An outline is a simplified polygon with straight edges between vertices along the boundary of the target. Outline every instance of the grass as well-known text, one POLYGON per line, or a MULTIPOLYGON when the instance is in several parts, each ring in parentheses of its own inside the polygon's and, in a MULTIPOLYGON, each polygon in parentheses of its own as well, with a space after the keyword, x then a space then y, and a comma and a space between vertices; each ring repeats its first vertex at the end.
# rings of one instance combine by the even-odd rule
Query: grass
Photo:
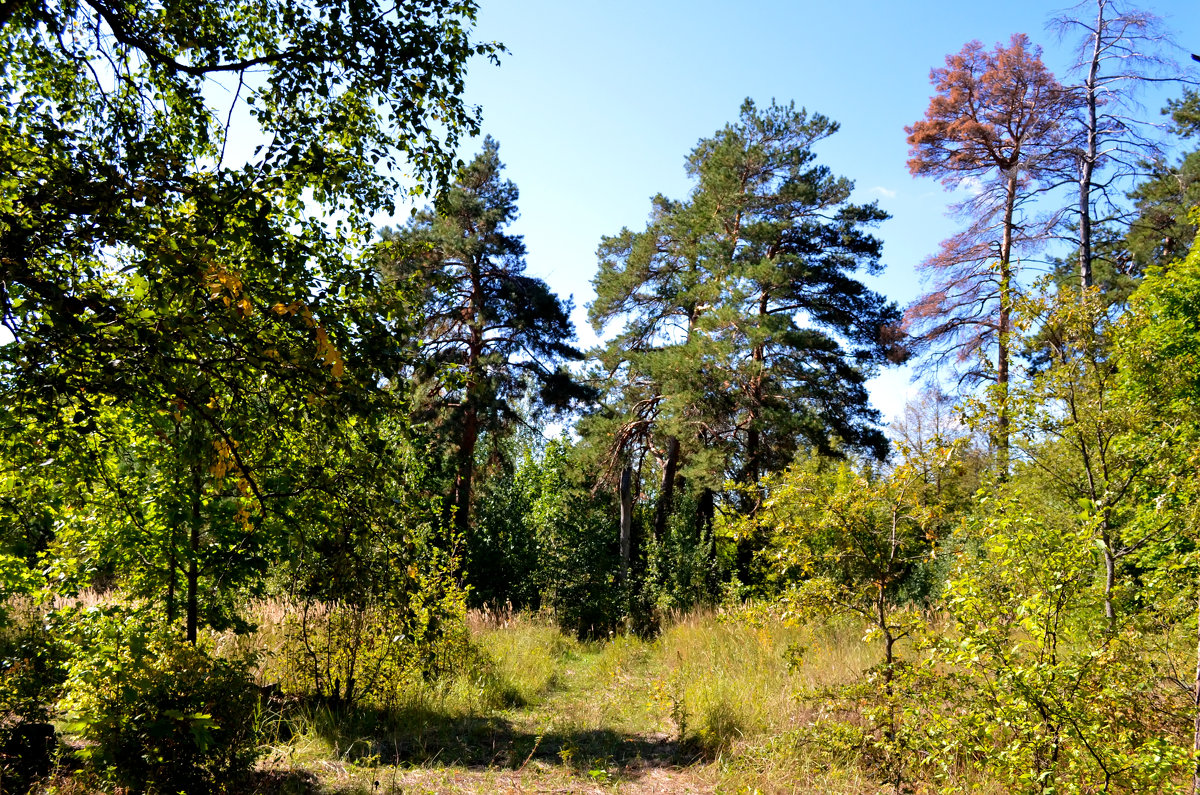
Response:
MULTIPOLYGON (((268 742, 252 790, 265 793, 670 792, 781 793, 785 792, 874 793, 882 789, 858 753, 831 753, 812 730, 829 709, 802 695, 853 683, 882 657, 880 647, 863 641, 861 625, 830 623, 793 627, 755 613, 721 614, 712 611, 673 616, 656 640, 624 635, 587 643, 565 635, 550 621, 538 616, 473 612, 467 618, 472 643, 449 675, 430 681, 415 678, 392 690, 386 707, 346 706, 294 696, 266 701, 258 719, 268 742)), ((279 682, 287 609, 278 603, 264 602, 252 606, 255 634, 211 636, 205 641, 226 654, 259 653, 261 684, 279 682)))
POLYGON ((848 682, 873 662, 878 651, 861 643, 860 633, 849 627, 787 627, 778 622, 731 620, 710 612, 677 617, 656 641, 621 635, 605 641, 583 642, 566 636, 547 621, 532 616, 472 614, 469 623, 477 652, 450 681, 426 684, 397 710, 342 713, 325 706, 294 706, 263 767, 264 774, 304 792, 482 792, 505 791, 606 792, 793 792, 817 786, 832 793, 875 792, 878 787, 853 765, 837 767, 796 740, 814 714, 795 694, 808 688, 848 682), (800 647, 808 649, 799 665, 793 664, 800 647))
MULTIPOLYGON (((913 745, 884 745, 879 692, 863 676, 883 658, 881 644, 864 640, 862 625, 833 621, 791 627, 752 607, 737 612, 699 612, 671 617, 656 640, 624 635, 587 643, 565 635, 546 617, 475 612, 468 615, 469 643, 460 644, 449 674, 428 680, 416 675, 395 679, 383 705, 344 704, 292 694, 264 701, 258 720, 267 743, 252 791, 274 793, 479 792, 781 792, 874 793, 893 790, 879 783, 889 764, 905 776, 946 775, 938 784, 986 795, 1005 791, 969 759, 934 759, 938 766, 922 767, 913 745)), ((258 654, 260 685, 273 684, 294 668, 283 663, 288 611, 281 603, 263 602, 251 607, 257 631, 249 635, 206 635, 201 642, 219 654, 258 654)), ((91 792, 87 770, 65 766, 53 779, 52 792, 91 792)), ((922 718, 905 718, 904 724, 923 732, 922 718)), ((903 644, 899 655, 912 661, 918 652, 903 644)))

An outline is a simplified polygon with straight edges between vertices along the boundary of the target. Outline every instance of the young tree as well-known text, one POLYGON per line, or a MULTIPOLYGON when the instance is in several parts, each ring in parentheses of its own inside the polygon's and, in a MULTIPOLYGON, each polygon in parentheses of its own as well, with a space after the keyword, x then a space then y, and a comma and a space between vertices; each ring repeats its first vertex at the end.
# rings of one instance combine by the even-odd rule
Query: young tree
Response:
MULTIPOLYGON (((1122 563, 1145 542, 1128 528, 1138 467, 1119 440, 1129 431, 1132 417, 1126 404, 1114 398, 1118 370, 1112 356, 1113 332, 1108 303, 1097 287, 1081 291, 1059 289, 1055 294, 1025 302, 1020 312, 1038 324, 1034 343, 1044 352, 1045 360, 1013 394, 1014 442, 1040 482, 1040 488, 1078 510, 1092 528, 1103 562, 1103 598, 1105 623, 1110 634, 1117 632, 1122 563)), ((1125 605, 1132 603, 1134 594, 1126 592, 1125 605)))
MULTIPOLYGON (((870 635, 883 641, 883 662, 867 676, 878 704, 867 705, 862 687, 852 688, 856 703, 870 715, 870 723, 879 728, 880 771, 898 794, 915 766, 911 760, 916 757, 904 735, 900 695, 906 688, 906 666, 897 644, 919 632, 925 624, 920 601, 905 589, 932 558, 939 522, 937 505, 923 500, 924 472, 907 461, 882 474, 844 462, 835 463, 814 458, 767 479, 762 509, 754 515, 735 519, 730 530, 739 535, 751 535, 767 539, 756 561, 788 618, 801 623, 818 616, 844 616, 865 626, 870 635)), ((948 448, 934 452, 923 466, 942 468, 951 460, 948 448)))
POLYGON ((907 166, 914 175, 939 177, 947 187, 966 187, 978 193, 955 207, 968 220, 968 228, 941 244, 941 251, 921 264, 933 281, 933 290, 909 306, 904 321, 920 349, 934 350, 936 363, 954 355, 961 361, 995 348, 994 372, 972 367, 967 376, 996 381, 998 413, 994 437, 1002 472, 1007 471, 1009 423, 1007 401, 1017 252, 1040 243, 1040 235, 1054 220, 1039 223, 1021 214, 1022 205, 1044 187, 1070 156, 1070 140, 1064 123, 1077 101, 1042 64, 1039 51, 1023 34, 1015 34, 1007 47, 999 44, 989 53, 977 40, 969 43, 957 54, 946 57, 946 66, 930 72, 936 92, 923 119, 906 128, 911 156, 907 166))
POLYGON ((462 168, 436 207, 417 213, 403 229, 383 235, 388 247, 381 265, 386 277, 396 283, 417 285, 422 292, 416 312, 419 339, 414 364, 419 416, 428 416, 446 438, 453 457, 454 484, 448 506, 454 508, 456 526, 465 531, 470 527, 478 442, 484 433, 503 435, 519 419, 522 402, 534 409, 564 410, 590 397, 590 392, 575 382, 559 363, 583 358, 581 353, 567 343, 574 338, 568 305, 560 301, 542 280, 524 275, 525 244, 505 228, 517 218, 517 187, 502 177, 497 143, 488 136, 479 155, 462 168))

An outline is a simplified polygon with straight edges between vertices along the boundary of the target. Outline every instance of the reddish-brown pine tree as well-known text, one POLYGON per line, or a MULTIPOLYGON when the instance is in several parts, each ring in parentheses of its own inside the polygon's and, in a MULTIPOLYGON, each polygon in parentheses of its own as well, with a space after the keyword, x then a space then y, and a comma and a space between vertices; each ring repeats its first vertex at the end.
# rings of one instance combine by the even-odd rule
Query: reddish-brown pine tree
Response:
POLYGON ((910 150, 909 169, 912 174, 939 177, 948 188, 969 188, 973 195, 953 209, 968 222, 964 230, 941 244, 939 251, 920 266, 933 288, 907 308, 905 326, 917 350, 930 354, 934 365, 954 358, 963 363, 995 350, 994 373, 982 367, 969 367, 964 377, 996 381, 997 413, 995 440, 1001 473, 1008 469, 1008 394, 1011 318, 1015 290, 1014 253, 1037 243, 1054 220, 1023 213, 1022 206, 1037 196, 1071 156, 1067 120, 1078 99, 1058 83, 1041 61, 1039 48, 1032 46, 1025 34, 1015 34, 1007 47, 999 44, 989 52, 976 40, 946 59, 946 67, 932 70, 930 79, 936 90, 924 118, 906 129, 910 150))

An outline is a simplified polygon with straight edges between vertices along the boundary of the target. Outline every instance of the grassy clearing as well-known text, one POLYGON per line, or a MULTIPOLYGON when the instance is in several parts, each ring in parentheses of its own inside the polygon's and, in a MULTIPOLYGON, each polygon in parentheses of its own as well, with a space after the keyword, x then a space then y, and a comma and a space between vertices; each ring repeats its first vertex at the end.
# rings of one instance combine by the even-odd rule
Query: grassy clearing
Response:
POLYGON ((587 644, 565 636, 549 622, 526 616, 472 614, 471 628, 477 652, 452 679, 413 687, 402 707, 384 712, 356 710, 351 716, 326 707, 292 706, 286 718, 275 719, 276 739, 263 766, 264 788, 282 792, 523 792, 794 792, 818 788, 834 793, 876 792, 879 787, 852 764, 840 765, 811 750, 801 738, 815 714, 796 694, 810 688, 848 682, 875 661, 876 650, 860 641, 860 633, 849 627, 784 627, 780 622, 728 620, 709 612, 679 617, 654 641, 622 636, 587 644))

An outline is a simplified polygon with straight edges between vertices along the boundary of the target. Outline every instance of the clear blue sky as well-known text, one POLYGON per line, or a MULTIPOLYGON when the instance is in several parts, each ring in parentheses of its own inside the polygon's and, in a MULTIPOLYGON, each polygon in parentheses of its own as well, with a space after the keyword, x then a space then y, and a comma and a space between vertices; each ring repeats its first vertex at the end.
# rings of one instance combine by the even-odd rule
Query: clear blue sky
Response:
MULTIPOLYGON (((914 268, 955 226, 944 214, 947 197, 936 182, 908 176, 904 127, 922 116, 930 97, 929 70, 974 38, 991 45, 1021 31, 1043 46, 1047 65, 1062 79, 1072 50, 1045 29, 1048 18, 1063 6, 1026 0, 998 3, 945 0, 870 2, 866 0, 745 0, 741 3, 676 0, 577 2, 558 0, 482 0, 477 36, 504 43, 510 50, 498 68, 478 61, 468 77, 468 100, 483 107, 484 131, 498 139, 507 176, 519 186, 521 218, 514 229, 526 238, 529 272, 546 280, 561 296, 574 295, 581 343, 595 341, 583 318, 600 236, 645 225, 651 196, 659 192, 681 199, 689 192, 682 161, 694 144, 734 119, 743 99, 791 101, 841 122, 841 131, 816 149, 821 161, 857 183, 856 201, 876 200, 894 217, 881 228, 888 270, 874 286, 903 305, 917 295, 920 286, 914 268)), ((1200 1, 1172 0, 1141 6, 1160 15, 1179 44, 1200 53, 1200 1)), ((873 402, 889 417, 903 405, 909 374, 892 370, 873 381, 873 402)), ((1146 98, 1146 114, 1153 117, 1172 90, 1146 98)), ((468 158, 478 146, 473 143, 462 152, 468 158)))

